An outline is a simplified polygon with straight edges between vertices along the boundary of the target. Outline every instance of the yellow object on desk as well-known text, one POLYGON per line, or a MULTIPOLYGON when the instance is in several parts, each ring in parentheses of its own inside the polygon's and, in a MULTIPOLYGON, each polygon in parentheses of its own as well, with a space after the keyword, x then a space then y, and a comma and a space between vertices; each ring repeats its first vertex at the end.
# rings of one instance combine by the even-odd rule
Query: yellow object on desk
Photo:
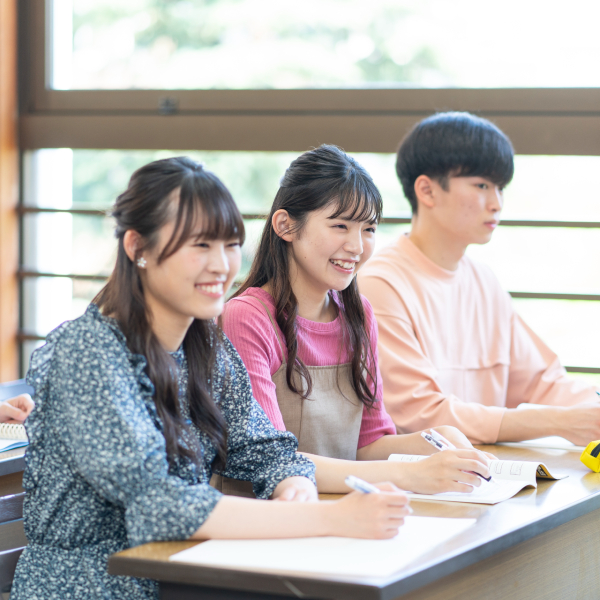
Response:
POLYGON ((582 463, 596 473, 600 472, 600 440, 596 440, 589 443, 581 455, 580 459, 582 463))

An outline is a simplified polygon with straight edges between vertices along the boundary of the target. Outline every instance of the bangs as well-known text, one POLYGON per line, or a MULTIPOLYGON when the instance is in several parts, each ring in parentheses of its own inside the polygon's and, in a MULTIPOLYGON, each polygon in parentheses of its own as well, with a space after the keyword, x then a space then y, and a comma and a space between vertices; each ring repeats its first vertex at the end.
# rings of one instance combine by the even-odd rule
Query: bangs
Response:
MULTIPOLYGON (((463 177, 481 177, 490 181, 502 189, 507 186, 513 178, 514 170, 514 166, 512 148, 506 147, 495 147, 487 156, 483 151, 478 153, 470 153, 468 159, 458 167, 450 172, 450 176, 463 177)), ((489 147, 484 150, 490 151, 489 147)))
POLYGON ((509 140, 496 126, 489 122, 471 115, 456 114, 442 115, 437 119, 432 119, 431 131, 423 132, 424 141, 435 145, 435 156, 431 158, 431 168, 423 171, 426 175, 428 170, 433 171, 432 175, 444 178, 449 176, 460 177, 482 177, 501 187, 505 187, 512 180, 514 172, 514 151, 509 140), (442 122, 435 126, 437 120, 442 122))
POLYGON ((181 185, 174 230, 171 238, 162 252, 159 261, 167 258, 181 248, 192 236, 208 240, 227 240, 238 239, 241 246, 245 240, 245 230, 242 217, 233 198, 230 193, 220 180, 212 173, 203 170, 184 179, 181 185))
POLYGON ((342 217, 351 221, 375 223, 378 224, 381 218, 383 204, 381 194, 373 182, 363 178, 353 177, 352 180, 347 182, 339 191, 331 203, 335 205, 335 212, 328 218, 333 219, 342 217))

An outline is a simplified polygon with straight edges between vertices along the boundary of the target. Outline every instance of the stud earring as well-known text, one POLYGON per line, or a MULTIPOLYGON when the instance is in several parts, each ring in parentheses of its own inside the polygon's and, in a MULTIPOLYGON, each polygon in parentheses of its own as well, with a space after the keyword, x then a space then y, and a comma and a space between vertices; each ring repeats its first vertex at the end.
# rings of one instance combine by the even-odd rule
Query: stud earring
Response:
POLYGON ((137 261, 137 266, 140 268, 145 268, 147 263, 146 259, 144 257, 140 257, 137 261))

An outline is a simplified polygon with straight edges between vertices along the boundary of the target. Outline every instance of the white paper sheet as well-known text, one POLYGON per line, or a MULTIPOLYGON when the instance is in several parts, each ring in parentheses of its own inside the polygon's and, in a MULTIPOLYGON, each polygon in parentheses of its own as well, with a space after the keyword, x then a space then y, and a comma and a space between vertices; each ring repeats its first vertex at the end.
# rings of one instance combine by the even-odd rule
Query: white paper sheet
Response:
POLYGON ((489 482, 482 482, 481 486, 473 489, 471 493, 450 492, 428 495, 408 493, 411 499, 461 502, 487 504, 495 504, 511 498, 522 489, 529 486, 538 487, 526 482, 527 481, 495 479, 489 482))
POLYGON ((472 526, 477 519, 457 519, 409 516, 405 518, 405 525, 401 527, 397 536, 390 540, 367 540, 351 538, 327 537, 269 540, 211 540, 170 556, 171 561, 241 570, 271 572, 286 572, 371 577, 386 577, 398 571, 429 551, 472 526))

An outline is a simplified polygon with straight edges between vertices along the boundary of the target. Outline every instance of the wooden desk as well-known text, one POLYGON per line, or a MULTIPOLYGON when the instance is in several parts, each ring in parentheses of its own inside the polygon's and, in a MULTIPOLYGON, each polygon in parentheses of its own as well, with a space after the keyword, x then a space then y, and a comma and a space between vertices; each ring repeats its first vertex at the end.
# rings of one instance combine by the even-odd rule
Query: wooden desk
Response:
POLYGON ((168 556, 199 542, 172 542, 154 543, 126 550, 110 557, 109 573, 151 578, 159 581, 162 599, 185 600, 196 598, 222 600, 294 597, 349 600, 390 600, 398 597, 404 600, 495 600, 600 598, 600 475, 590 472, 579 461, 579 453, 556 450, 541 450, 481 446, 503 459, 540 460, 556 471, 570 474, 567 479, 554 482, 538 480, 538 490, 526 489, 510 500, 492 506, 469 504, 413 501, 414 515, 477 518, 475 526, 432 551, 390 577, 378 579, 254 573, 203 567, 168 562, 168 556))

